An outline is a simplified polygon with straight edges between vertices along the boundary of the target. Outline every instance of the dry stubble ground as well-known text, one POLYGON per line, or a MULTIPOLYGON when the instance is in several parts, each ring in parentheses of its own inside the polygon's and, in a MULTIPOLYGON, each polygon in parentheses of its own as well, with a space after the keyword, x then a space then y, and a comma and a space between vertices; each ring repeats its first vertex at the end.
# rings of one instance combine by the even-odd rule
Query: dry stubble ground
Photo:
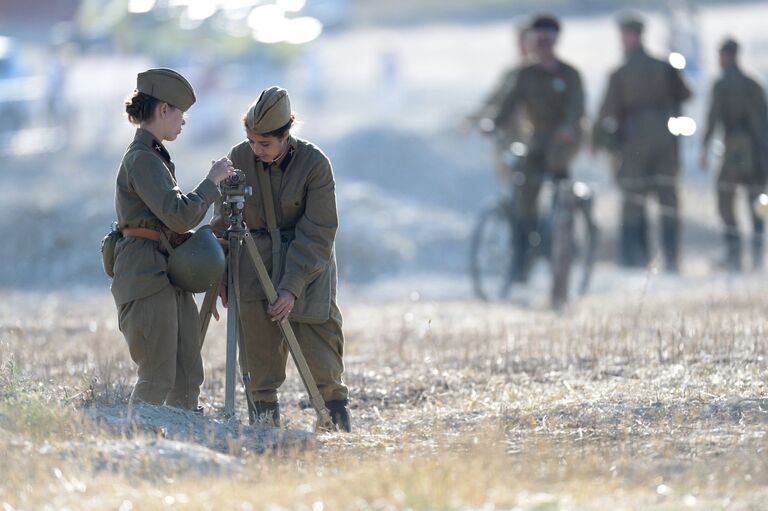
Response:
POLYGON ((134 375, 107 294, 5 294, 0 307, 2 382, 0 389, 0 506, 7 509, 301 509, 763 509, 768 489, 767 299, 760 285, 763 277, 690 283, 676 290, 604 294, 587 298, 560 317, 547 312, 468 302, 346 304, 347 380, 351 388, 355 433, 348 435, 301 436, 312 424, 312 414, 298 406, 303 397, 297 376, 291 373, 282 396, 288 430, 280 433, 236 426, 216 416, 223 396, 223 324, 215 325, 205 349, 208 376, 204 390, 208 415, 201 419, 170 410, 136 411, 131 421, 119 417, 134 375))

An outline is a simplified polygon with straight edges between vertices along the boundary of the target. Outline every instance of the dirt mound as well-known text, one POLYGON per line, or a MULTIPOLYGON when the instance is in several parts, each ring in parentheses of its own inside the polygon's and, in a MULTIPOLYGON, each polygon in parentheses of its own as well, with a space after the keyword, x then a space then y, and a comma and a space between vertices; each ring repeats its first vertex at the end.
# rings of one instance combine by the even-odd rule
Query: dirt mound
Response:
MULTIPOLYGON (((271 450, 282 450, 288 448, 303 449, 315 438, 312 433, 304 431, 264 427, 260 425, 248 426, 229 418, 213 416, 203 416, 177 408, 142 404, 137 406, 94 406, 85 410, 85 414, 114 435, 129 438, 150 435, 159 436, 157 443, 151 444, 157 455, 173 460, 182 457, 199 458, 218 460, 215 454, 220 453, 236 454, 247 453, 261 453, 271 450)), ((114 449, 123 450, 130 456, 131 446, 118 446, 114 449)))
POLYGON ((188 474, 192 472, 200 476, 236 474, 246 467, 244 460, 237 456, 220 453, 203 446, 163 438, 151 439, 120 439, 105 441, 68 442, 61 444, 48 444, 41 450, 40 454, 54 453, 63 459, 73 459, 86 458, 91 460, 94 471, 126 472, 143 477, 151 478, 163 475, 182 473, 188 474))

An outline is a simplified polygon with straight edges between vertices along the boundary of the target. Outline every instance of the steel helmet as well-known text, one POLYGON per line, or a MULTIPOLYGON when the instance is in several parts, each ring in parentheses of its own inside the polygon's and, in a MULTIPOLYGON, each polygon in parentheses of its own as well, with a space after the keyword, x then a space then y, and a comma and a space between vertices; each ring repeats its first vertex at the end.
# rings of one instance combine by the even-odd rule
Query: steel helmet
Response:
POLYGON ((226 266, 226 260, 224 252, 219 242, 212 231, 210 226, 204 226, 198 230, 185 242, 173 250, 168 259, 168 273, 171 283, 186 291, 195 293, 204 292, 220 282, 226 266))

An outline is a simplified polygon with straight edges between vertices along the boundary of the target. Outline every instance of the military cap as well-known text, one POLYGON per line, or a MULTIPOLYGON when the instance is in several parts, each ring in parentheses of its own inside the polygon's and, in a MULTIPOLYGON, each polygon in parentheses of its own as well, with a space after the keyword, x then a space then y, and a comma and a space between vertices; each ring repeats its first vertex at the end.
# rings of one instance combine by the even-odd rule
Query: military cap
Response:
POLYGON ((554 16, 548 15, 540 15, 535 17, 530 26, 531 30, 551 31, 559 33, 560 29, 560 24, 558 20, 554 16))
POLYGON ((736 54, 738 52, 739 46, 738 42, 731 38, 726 38, 722 43, 720 47, 720 52, 727 52, 732 54, 736 54))
POLYGON ((247 128, 257 133, 262 134, 269 133, 285 126, 291 119, 292 114, 290 100, 286 90, 276 86, 264 90, 256 101, 249 108, 245 116, 245 124, 247 128))
POLYGON ((148 70, 138 74, 137 79, 137 90, 156 98, 184 111, 188 110, 196 101, 195 93, 190 83, 179 73, 170 69, 160 68, 148 70))
POLYGON ((637 34, 642 34, 644 27, 644 22, 642 18, 638 15, 633 13, 626 13, 619 17, 618 22, 619 26, 622 31, 628 31, 633 32, 637 34))

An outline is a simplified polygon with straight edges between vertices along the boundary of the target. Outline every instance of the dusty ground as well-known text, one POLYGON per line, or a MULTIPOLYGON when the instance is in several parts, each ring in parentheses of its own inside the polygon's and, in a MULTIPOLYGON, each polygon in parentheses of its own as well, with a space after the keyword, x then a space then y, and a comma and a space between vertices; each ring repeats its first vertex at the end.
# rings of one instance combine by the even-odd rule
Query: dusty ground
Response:
POLYGON ((626 273, 624 293, 600 293, 575 304, 562 315, 505 304, 487 305, 470 302, 359 302, 346 304, 347 368, 355 430, 352 435, 308 435, 314 415, 298 406, 304 398, 298 378, 292 372, 281 396, 288 426, 282 431, 251 428, 219 417, 223 396, 223 325, 215 325, 205 351, 208 378, 205 385, 206 418, 171 410, 141 408, 130 411, 124 404, 134 375, 107 296, 83 291, 80 295, 5 293, 0 310, 2 381, 0 388, 0 500, 7 509, 75 508, 82 509, 150 509, 171 507, 200 509, 432 509, 761 509, 768 485, 765 431, 768 424, 767 300, 760 285, 763 274, 741 278, 688 279, 626 273))

